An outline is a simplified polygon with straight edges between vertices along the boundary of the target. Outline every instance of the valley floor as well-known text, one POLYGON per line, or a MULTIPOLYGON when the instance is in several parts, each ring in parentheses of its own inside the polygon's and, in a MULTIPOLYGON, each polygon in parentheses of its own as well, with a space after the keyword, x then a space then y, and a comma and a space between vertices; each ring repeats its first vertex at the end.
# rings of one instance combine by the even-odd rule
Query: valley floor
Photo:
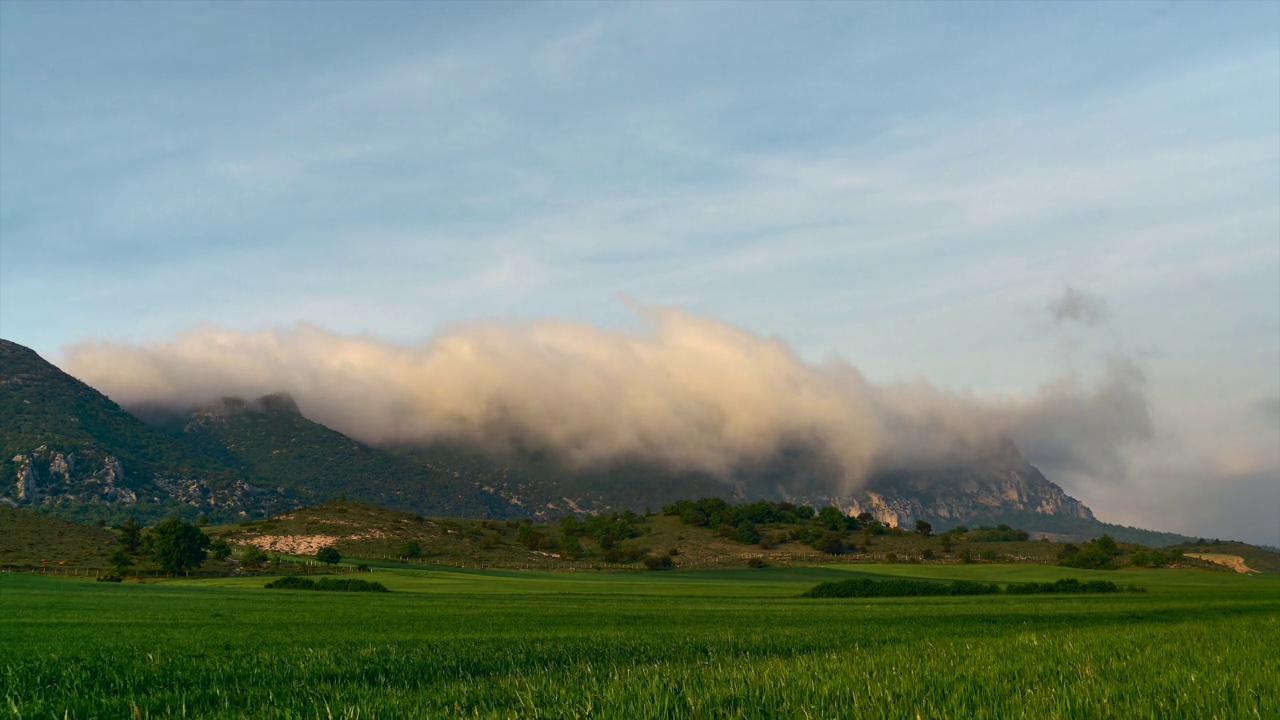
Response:
POLYGON ((1182 570, 1137 570, 1093 573, 1039 565, 917 566, 899 564, 611 574, 396 568, 360 575, 386 584, 389 594, 264 590, 261 577, 111 584, 0 573, 0 670, 3 713, 19 718, 168 717, 364 718, 425 717, 698 717, 991 718, 1279 717, 1280 578, 1182 570), (820 581, 856 576, 1013 581, 1098 578, 1147 587, 1150 592, 1105 596, 1046 596, 809 600, 797 595, 820 581))

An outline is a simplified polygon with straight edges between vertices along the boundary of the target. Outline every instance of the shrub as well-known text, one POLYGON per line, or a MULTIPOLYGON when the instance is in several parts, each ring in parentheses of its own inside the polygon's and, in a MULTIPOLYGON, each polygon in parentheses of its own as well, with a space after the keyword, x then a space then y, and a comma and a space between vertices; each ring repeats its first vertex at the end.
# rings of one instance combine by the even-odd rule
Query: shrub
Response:
POLYGON ((803 594, 802 597, 817 598, 848 598, 852 597, 865 598, 888 597, 941 596, 980 595, 997 594, 1000 587, 994 584, 979 583, 968 581, 956 581, 949 584, 909 579, 875 580, 863 578, 853 578, 845 580, 821 583, 803 594))
POLYGON ((97 577, 96 580, 98 582, 109 582, 118 583, 122 582, 123 578, 119 575, 115 574, 107 574, 97 577))
POLYGON ((315 580, 293 576, 289 576, 267 583, 264 587, 268 589, 282 589, 328 591, 359 592, 389 592, 380 582, 355 579, 322 578, 315 580))
POLYGON ((645 567, 650 570, 663 570, 673 567, 673 562, 669 555, 648 555, 643 560, 645 567))
POLYGON ((843 553, 845 549, 845 545, 843 539, 837 534, 828 532, 822 535, 813 545, 814 548, 822 552, 832 555, 837 555, 843 553))
POLYGON ((224 538, 217 538, 212 541, 209 547, 209 554, 216 560, 226 560, 231 554, 231 547, 224 538))
POLYGON ((753 557, 748 559, 747 563, 748 567, 755 569, 765 567, 765 563, 763 559, 757 557, 753 557))
POLYGON ((241 552, 240 565, 245 568, 256 568, 262 565, 267 559, 267 554, 255 545, 249 545, 241 552))
POLYGON ((422 550, 420 543, 414 539, 403 543, 398 550, 397 556, 401 558, 417 558, 421 556, 422 550))
POLYGON ((636 547, 626 544, 616 544, 604 554, 606 562, 615 563, 624 563, 633 562, 640 557, 641 551, 636 547))
POLYGON ((329 565, 333 565, 339 563, 341 559, 340 553, 332 546, 328 546, 318 550, 315 556, 316 560, 329 565))

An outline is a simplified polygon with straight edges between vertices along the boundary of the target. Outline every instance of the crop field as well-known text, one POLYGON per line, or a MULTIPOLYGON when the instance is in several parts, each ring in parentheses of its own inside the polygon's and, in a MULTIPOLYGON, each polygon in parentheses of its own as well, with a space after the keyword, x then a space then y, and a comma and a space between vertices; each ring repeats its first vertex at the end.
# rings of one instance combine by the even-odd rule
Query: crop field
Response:
POLYGON ((1280 718, 1280 578, 1186 570, 1079 571, 1040 565, 916 566, 845 566, 634 573, 553 573, 438 569, 389 565, 361 576, 385 584, 387 594, 264 590, 262 578, 110 584, 0 573, 0 714, 19 718, 228 717, 307 718, 487 717, 1002 718, 1280 718), (1099 596, 985 596, 816 600, 798 596, 818 582, 853 577, 1009 582, 1102 579, 1145 587, 1149 592, 1099 596))

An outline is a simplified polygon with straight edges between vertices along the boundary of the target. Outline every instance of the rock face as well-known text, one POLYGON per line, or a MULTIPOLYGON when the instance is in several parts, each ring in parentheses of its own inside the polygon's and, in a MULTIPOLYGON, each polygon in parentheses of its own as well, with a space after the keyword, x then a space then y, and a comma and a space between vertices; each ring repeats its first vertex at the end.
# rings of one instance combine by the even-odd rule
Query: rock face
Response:
POLYGON ((11 459, 16 469, 16 490, 15 505, 39 503, 45 498, 66 499, 75 502, 98 502, 131 505, 137 502, 137 493, 123 485, 124 471, 118 458, 88 450, 81 454, 89 456, 82 463, 75 453, 63 453, 41 445, 28 454, 18 454, 11 459))
POLYGON ((867 512, 886 525, 911 528, 918 519, 942 527, 973 523, 1010 514, 1096 520, 1091 510, 1048 479, 1024 458, 1012 442, 1007 442, 941 467, 888 470, 876 473, 862 490, 821 498, 855 516, 867 512))

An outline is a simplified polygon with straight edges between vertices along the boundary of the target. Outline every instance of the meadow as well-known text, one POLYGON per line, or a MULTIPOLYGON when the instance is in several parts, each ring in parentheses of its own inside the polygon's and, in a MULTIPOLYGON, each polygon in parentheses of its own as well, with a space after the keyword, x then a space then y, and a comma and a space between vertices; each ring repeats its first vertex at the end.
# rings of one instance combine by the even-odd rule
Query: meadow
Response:
POLYGON ((1008 718, 1280 717, 1280 578, 1185 570, 1080 571, 1044 565, 875 565, 624 573, 558 573, 452 569, 386 564, 362 576, 386 584, 389 593, 295 592, 263 589, 263 577, 110 584, 0 573, 0 713, 18 718, 221 717, 312 718, 483 717, 1008 718), (992 596, 814 600, 798 596, 818 582, 854 577, 892 577, 1003 582, 1103 579, 1146 587, 1148 592, 1101 596, 992 596))

